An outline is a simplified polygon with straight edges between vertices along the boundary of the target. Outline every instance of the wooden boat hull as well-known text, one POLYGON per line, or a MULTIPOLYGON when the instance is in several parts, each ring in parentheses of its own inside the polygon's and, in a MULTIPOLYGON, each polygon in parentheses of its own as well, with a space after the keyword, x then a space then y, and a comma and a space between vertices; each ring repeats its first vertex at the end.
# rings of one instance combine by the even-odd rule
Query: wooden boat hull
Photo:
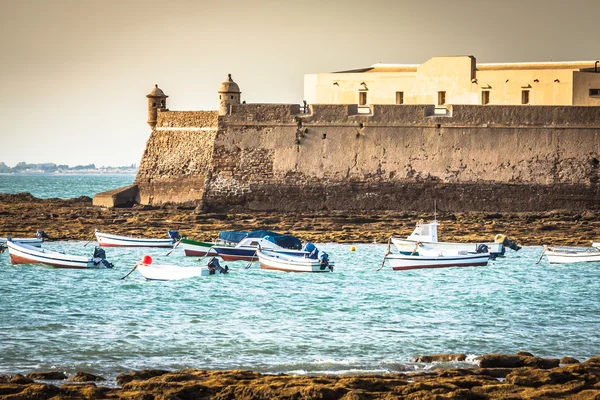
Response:
POLYGON ((172 265, 140 265, 137 269, 144 278, 148 280, 152 280, 165 281, 186 279, 201 276, 208 276, 211 274, 207 266, 198 267, 184 267, 172 265))
POLYGON ((423 256, 396 254, 388 255, 386 258, 393 270, 398 271, 404 270, 442 268, 455 267, 463 267, 486 266, 490 257, 489 253, 482 253, 478 254, 457 255, 437 256, 423 256))
POLYGON ((187 239, 182 239, 180 245, 184 250, 184 254, 187 256, 194 256, 198 257, 209 256, 218 256, 217 252, 212 249, 213 246, 215 246, 215 243, 207 242, 199 242, 187 239))
POLYGON ((57 268, 87 269, 96 268, 106 268, 99 259, 94 259, 90 257, 69 255, 17 243, 7 242, 10 258, 12 264, 42 264, 57 268))
POLYGON ((282 271, 287 272, 311 272, 316 273, 333 272, 334 263, 329 263, 329 265, 322 265, 319 260, 307 258, 300 256, 295 256, 288 254, 275 251, 270 251, 266 252, 258 251, 257 254, 261 269, 282 271))
POLYGON ((547 250, 546 255, 549 263, 554 264, 566 264, 588 262, 600 262, 600 251, 592 252, 580 252, 574 251, 570 252, 564 251, 555 251, 547 250))
MULTIPOLYGON (((420 247, 426 249, 445 251, 463 251, 475 253, 479 245, 482 244, 486 245, 490 254, 495 255, 502 255, 503 247, 502 243, 487 242, 483 243, 465 243, 443 242, 418 242, 420 247)), ((409 255, 414 252, 413 256, 420 253, 417 247, 417 241, 392 237, 392 242, 400 253, 409 255), (418 250, 415 252, 415 247, 418 250)))
POLYGON ((175 242, 171 239, 153 239, 137 238, 118 235, 104 233, 97 231, 95 232, 99 247, 143 247, 166 248, 172 248, 175 242))

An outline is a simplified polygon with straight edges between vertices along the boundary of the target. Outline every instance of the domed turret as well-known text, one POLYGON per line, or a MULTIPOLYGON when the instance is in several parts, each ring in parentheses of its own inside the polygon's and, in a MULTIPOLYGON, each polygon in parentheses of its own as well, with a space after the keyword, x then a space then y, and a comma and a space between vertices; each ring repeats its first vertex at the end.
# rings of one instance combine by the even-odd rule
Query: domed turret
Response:
POLYGON ((218 92, 219 96, 219 115, 227 115, 230 111, 230 106, 233 104, 240 104, 241 93, 238 85, 232 79, 231 74, 228 74, 227 80, 222 83, 220 87, 218 92))
POLYGON ((154 129, 157 123, 157 113, 160 108, 162 110, 166 109, 166 98, 170 96, 168 96, 156 85, 147 96, 148 100, 148 120, 147 122, 152 129, 154 129))

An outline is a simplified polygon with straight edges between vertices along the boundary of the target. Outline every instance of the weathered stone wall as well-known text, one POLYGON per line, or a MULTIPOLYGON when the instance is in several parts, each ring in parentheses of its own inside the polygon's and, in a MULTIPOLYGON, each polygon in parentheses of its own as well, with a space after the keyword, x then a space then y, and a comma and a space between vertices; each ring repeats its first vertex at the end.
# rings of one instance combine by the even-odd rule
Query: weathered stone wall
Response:
POLYGON ((168 112, 159 112, 157 124, 148 141, 138 172, 135 182, 139 189, 141 204, 184 203, 197 203, 201 202, 208 177, 211 169, 213 145, 217 130, 217 111, 199 112, 168 112))
POLYGON ((309 114, 303 114, 297 105, 242 104, 232 106, 230 115, 207 118, 203 129, 193 113, 159 113, 159 122, 149 141, 136 182, 140 188, 142 202, 196 202, 208 210, 384 210, 431 210, 434 198, 442 209, 456 211, 536 211, 558 209, 599 210, 600 107, 520 106, 453 106, 445 116, 439 116, 432 105, 372 105, 370 114, 362 114, 356 105, 313 105, 309 114))

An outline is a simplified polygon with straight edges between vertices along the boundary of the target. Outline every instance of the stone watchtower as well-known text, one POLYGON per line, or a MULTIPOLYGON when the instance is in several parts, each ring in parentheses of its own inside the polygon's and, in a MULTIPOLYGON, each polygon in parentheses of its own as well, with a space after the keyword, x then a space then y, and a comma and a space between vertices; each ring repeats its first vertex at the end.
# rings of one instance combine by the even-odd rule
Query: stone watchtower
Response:
POLYGON ((146 96, 148 99, 148 119, 147 123, 153 130, 157 123, 157 114, 158 110, 166 110, 166 98, 168 97, 156 84, 150 93, 146 96))
POLYGON ((229 114, 230 110, 230 105, 235 104, 240 104, 241 93, 239 87, 232 79, 231 74, 228 74, 227 80, 222 83, 218 92, 219 94, 219 115, 225 115, 229 114))

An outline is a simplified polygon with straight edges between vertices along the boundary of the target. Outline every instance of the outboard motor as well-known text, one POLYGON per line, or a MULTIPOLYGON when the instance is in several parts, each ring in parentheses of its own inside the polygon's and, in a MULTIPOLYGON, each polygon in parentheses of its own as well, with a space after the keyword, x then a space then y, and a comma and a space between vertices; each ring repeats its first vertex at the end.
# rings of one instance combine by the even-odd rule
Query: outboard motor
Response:
POLYGON ((105 268, 112 268, 115 266, 114 265, 106 260, 106 255, 105 250, 99 247, 95 247, 94 251, 93 256, 94 265, 102 264, 105 268))
POLYGON ((522 247, 518 245, 515 241, 510 240, 507 238, 505 238, 504 242, 503 240, 503 245, 515 251, 517 251, 521 249, 522 247))
POLYGON ((178 241, 182 238, 180 234, 176 231, 178 230, 169 230, 168 232, 168 236, 172 239, 174 243, 178 241))
POLYGON ((100 247, 95 247, 93 255, 93 259, 94 258, 106 259, 106 253, 104 249, 100 247))
POLYGON ((304 247, 303 250, 309 253, 307 256, 309 258, 313 259, 317 259, 319 254, 319 250, 317 248, 313 243, 309 242, 307 242, 304 247))
POLYGON ((518 245, 515 241, 509 240, 506 236, 506 235, 501 234, 497 234, 494 239, 495 244, 496 243, 502 243, 503 247, 507 247, 515 251, 519 251, 522 247, 518 245))
POLYGON ((480 243, 482 244, 478 244, 476 248, 476 253, 479 254, 485 253, 489 253, 490 257, 490 260, 495 260, 497 255, 489 252, 489 248, 486 244, 480 243))
POLYGON ((5 244, 4 243, 0 243, 0 254, 3 254, 7 248, 5 244))
POLYGON ((229 269, 227 265, 223 267, 220 264, 217 258, 216 257, 212 257, 210 261, 209 261, 207 265, 209 272, 210 275, 214 275, 217 271, 221 274, 227 274, 229 269))
POLYGON ((326 267, 328 267, 332 272, 333 270, 333 266, 329 264, 329 258, 327 253, 322 251, 318 258, 319 262, 320 260, 321 269, 323 269, 326 267))
POLYGON ((43 230, 39 229, 36 233, 36 238, 44 240, 49 239, 49 237, 43 230))

